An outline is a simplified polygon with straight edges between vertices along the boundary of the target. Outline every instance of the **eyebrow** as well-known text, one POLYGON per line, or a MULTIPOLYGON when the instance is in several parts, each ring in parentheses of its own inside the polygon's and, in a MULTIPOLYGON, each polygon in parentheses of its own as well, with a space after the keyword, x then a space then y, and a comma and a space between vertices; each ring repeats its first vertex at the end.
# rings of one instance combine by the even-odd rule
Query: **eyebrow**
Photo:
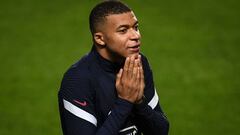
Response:
MULTIPOLYGON (((122 27, 129 27, 129 25, 124 25, 126 24, 122 25, 121 25, 118 27, 116 28, 118 29, 122 27)), ((138 21, 136 21, 133 26, 137 25, 138 23, 138 21)))

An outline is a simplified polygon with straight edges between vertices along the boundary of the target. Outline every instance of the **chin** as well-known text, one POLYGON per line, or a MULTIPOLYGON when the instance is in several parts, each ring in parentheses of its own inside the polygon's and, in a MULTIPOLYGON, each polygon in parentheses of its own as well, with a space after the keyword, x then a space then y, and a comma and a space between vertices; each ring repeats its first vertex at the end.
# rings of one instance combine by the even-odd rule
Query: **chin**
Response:
POLYGON ((137 52, 134 52, 136 53, 132 53, 127 56, 127 57, 139 55, 141 53, 137 52))

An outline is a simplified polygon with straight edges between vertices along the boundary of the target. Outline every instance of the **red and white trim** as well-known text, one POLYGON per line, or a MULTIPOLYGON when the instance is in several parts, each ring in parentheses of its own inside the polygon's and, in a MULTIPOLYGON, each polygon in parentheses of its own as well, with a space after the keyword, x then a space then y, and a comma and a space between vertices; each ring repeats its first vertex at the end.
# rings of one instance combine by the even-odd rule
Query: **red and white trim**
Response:
POLYGON ((64 108, 76 116, 89 122, 95 125, 96 127, 97 125, 97 120, 93 115, 82 109, 76 106, 68 101, 64 99, 63 100, 64 108))

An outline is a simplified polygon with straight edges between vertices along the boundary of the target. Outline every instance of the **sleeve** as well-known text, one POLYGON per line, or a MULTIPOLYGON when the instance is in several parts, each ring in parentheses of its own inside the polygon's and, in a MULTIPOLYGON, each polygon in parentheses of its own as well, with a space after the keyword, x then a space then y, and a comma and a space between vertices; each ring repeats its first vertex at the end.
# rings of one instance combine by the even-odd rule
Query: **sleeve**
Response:
POLYGON ((145 80, 145 88, 144 93, 145 97, 142 103, 134 106, 134 111, 137 117, 137 119, 139 126, 143 131, 144 135, 167 135, 169 130, 169 123, 166 116, 165 115, 162 110, 159 103, 159 98, 155 88, 154 85, 152 72, 148 63, 147 59, 145 57, 141 57, 143 58, 142 61, 144 70, 145 80))
POLYGON ((97 121, 97 118, 95 110, 95 93, 92 87, 91 81, 88 78, 90 77, 85 77, 74 70, 70 70, 64 75, 58 95, 59 107, 61 121, 62 129, 64 135, 117 135, 125 120, 132 110, 133 104, 122 99, 118 99, 115 103, 114 107, 111 113, 100 127, 97 121))

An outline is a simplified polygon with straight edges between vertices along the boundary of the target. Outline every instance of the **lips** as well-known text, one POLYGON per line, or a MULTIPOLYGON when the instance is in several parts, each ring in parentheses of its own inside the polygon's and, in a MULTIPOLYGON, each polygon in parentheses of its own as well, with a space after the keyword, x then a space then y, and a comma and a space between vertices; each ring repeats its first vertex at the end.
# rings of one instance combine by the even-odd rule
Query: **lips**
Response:
POLYGON ((136 48, 140 47, 140 44, 136 44, 138 45, 133 45, 128 48, 136 48))
POLYGON ((140 52, 140 44, 136 45, 129 47, 129 50, 132 52, 136 53, 140 52))

